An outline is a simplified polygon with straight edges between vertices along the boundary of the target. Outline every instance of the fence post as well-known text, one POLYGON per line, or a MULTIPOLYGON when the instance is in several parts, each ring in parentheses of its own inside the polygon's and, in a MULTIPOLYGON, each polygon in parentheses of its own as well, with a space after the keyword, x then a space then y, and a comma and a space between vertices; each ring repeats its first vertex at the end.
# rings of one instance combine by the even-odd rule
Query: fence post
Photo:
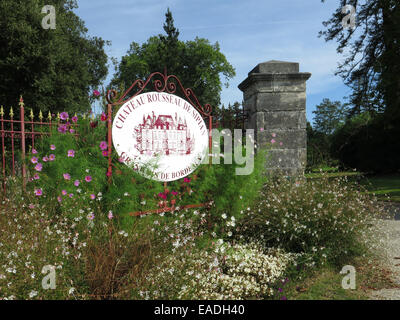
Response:
POLYGON ((20 113, 21 133, 21 138, 22 158, 22 169, 23 185, 23 189, 25 193, 26 189, 26 175, 25 156, 25 135, 24 110, 24 104, 22 96, 21 95, 19 104, 20 106, 20 113))
POLYGON ((49 129, 49 136, 53 135, 52 134, 52 122, 51 124, 52 118, 50 110, 48 113, 49 129))

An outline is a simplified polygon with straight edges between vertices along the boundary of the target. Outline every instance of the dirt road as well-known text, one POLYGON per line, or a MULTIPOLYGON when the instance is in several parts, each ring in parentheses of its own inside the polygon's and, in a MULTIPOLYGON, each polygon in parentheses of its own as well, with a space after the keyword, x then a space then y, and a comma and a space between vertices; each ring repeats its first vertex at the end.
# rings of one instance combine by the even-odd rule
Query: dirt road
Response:
MULTIPOLYGON (((388 300, 400 300, 400 224, 400 220, 390 219, 380 219, 377 221, 379 244, 379 250, 382 255, 383 262, 387 265, 388 269, 392 271, 393 275, 393 281, 399 285, 399 288, 389 289, 384 289, 371 292, 371 299, 388 300)), ((397 205, 392 208, 397 219, 400 213, 400 206, 397 205)))

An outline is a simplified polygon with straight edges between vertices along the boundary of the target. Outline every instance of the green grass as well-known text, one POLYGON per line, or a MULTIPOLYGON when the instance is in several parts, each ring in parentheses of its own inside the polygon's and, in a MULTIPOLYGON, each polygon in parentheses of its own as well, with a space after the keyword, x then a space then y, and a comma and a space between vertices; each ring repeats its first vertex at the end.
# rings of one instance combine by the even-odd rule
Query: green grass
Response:
POLYGON ((369 298, 366 293, 359 289, 351 290, 350 289, 346 290, 341 287, 341 283, 343 276, 341 275, 335 270, 331 268, 325 268, 318 271, 313 275, 298 283, 287 288, 287 299, 292 300, 364 300, 369 298))
POLYGON ((288 283, 285 287, 282 295, 286 295, 287 299, 292 300, 368 300, 371 290, 379 290, 385 288, 397 288, 398 286, 392 280, 391 273, 381 263, 377 258, 357 258, 350 264, 355 266, 356 272, 356 287, 354 290, 350 289, 343 289, 341 285, 344 275, 340 274, 340 270, 332 266, 328 266, 315 270, 313 273, 305 274, 302 279, 298 279, 288 283))
POLYGON ((317 179, 323 177, 334 178, 346 176, 351 180, 360 179, 360 184, 367 189, 369 194, 375 194, 378 198, 378 199, 383 201, 400 202, 400 174, 383 175, 369 176, 364 176, 362 173, 354 171, 345 171, 339 172, 336 167, 323 167, 319 168, 311 169, 311 172, 305 174, 306 179, 317 179))
POLYGON ((315 172, 307 173, 306 172, 305 177, 309 179, 321 178, 322 176, 332 178, 347 176, 350 177, 350 176, 353 177, 359 176, 361 174, 358 172, 349 171, 341 172, 331 172, 323 171, 321 172, 315 172))
POLYGON ((367 176, 362 179, 361 184, 367 189, 369 193, 374 194, 381 200, 386 200, 394 202, 400 202, 400 174, 394 174, 392 175, 387 175, 367 176))

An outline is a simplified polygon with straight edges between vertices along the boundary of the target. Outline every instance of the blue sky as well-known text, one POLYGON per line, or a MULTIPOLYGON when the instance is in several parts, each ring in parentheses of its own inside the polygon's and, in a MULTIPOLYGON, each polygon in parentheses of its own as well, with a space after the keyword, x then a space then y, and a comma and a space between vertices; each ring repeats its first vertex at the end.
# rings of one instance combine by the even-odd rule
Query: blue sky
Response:
MULTIPOLYGON (((74 11, 84 20, 90 35, 99 36, 106 40, 111 40, 112 44, 107 50, 107 54, 118 59, 126 53, 131 42, 143 43, 151 36, 164 32, 162 28, 165 18, 165 12, 169 6, 173 15, 175 26, 180 30, 180 40, 193 40, 196 36, 208 39, 212 43, 218 42, 223 53, 236 70, 236 75, 229 83, 229 87, 223 89, 221 96, 222 103, 227 104, 242 100, 242 93, 237 87, 247 76, 248 72, 259 63, 270 60, 278 60, 300 62, 300 72, 311 72, 312 76, 307 82, 307 120, 312 121, 314 107, 325 98, 343 101, 343 97, 349 95, 349 90, 338 76, 334 76, 337 64, 343 58, 336 53, 336 43, 326 43, 323 38, 318 38, 318 32, 324 28, 321 22, 328 19, 337 7, 339 1, 329 1, 322 3, 318 0, 95 0, 78 0, 79 8, 74 11)), ((110 62, 110 73, 106 82, 110 80, 114 71, 110 62)))

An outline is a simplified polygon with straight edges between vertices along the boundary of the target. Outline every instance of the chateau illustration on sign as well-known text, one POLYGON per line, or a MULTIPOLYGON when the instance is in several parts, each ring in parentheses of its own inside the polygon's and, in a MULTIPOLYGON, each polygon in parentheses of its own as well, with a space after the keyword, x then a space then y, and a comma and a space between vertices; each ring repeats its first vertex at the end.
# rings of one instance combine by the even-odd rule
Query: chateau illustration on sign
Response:
POLYGON ((138 95, 124 104, 119 110, 114 118, 112 130, 113 144, 121 160, 147 178, 159 181, 172 181, 183 178, 193 172, 203 160, 208 151, 208 131, 203 119, 197 110, 189 103, 176 95, 158 92, 151 92, 138 95))
POLYGON ((190 129, 188 128, 186 118, 178 117, 176 111, 174 117, 164 114, 156 116, 153 110, 152 115, 143 115, 143 122, 136 127, 135 128, 136 143, 135 148, 142 154, 153 155, 162 154, 167 156, 177 154, 182 155, 191 154, 195 141, 194 136, 190 134, 190 129))

